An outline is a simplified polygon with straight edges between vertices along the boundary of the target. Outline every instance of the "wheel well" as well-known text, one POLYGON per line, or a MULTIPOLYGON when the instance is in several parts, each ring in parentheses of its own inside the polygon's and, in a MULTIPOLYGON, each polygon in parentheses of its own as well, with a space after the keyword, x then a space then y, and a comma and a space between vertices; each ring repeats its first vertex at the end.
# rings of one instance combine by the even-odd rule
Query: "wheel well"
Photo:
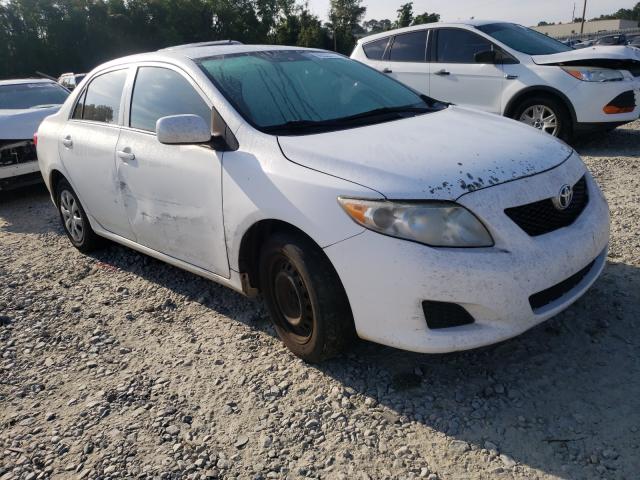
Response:
POLYGON ((569 99, 561 92, 549 87, 537 86, 539 87, 530 87, 521 91, 509 101, 505 109, 504 116, 511 118, 519 104, 524 100, 529 97, 537 95, 541 95, 553 98, 561 103, 567 110, 571 116, 573 124, 575 125, 577 116, 574 109, 569 99))
POLYGON ((307 234, 297 227, 284 221, 272 219, 268 219, 259 221, 250 227, 245 233, 241 241, 238 262, 239 270, 243 277, 243 289, 248 295, 252 289, 259 290, 259 263, 260 253, 262 246, 268 237, 274 233, 285 231, 298 233, 306 237, 320 249, 321 247, 307 234))
POLYGON ((50 177, 50 184, 51 192, 53 199, 57 206, 57 186, 61 179, 65 179, 64 175, 60 172, 57 170, 52 170, 50 177))

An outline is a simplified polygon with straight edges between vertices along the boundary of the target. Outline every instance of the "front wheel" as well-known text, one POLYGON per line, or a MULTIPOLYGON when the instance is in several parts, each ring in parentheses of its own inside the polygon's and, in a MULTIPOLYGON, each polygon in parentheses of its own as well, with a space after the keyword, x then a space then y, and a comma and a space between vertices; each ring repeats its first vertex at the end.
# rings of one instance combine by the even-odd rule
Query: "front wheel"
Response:
POLYGON ((571 117, 566 107, 559 101, 551 97, 545 96, 533 96, 522 101, 515 109, 512 118, 549 134, 567 141, 571 138, 573 129, 571 117))
POLYGON ((304 235, 298 233, 280 232, 271 236, 263 247, 260 259, 260 284, 266 305, 277 333, 286 346, 297 356, 308 362, 320 362, 345 350, 355 337, 355 330, 351 311, 345 291, 337 274, 322 250, 304 235))

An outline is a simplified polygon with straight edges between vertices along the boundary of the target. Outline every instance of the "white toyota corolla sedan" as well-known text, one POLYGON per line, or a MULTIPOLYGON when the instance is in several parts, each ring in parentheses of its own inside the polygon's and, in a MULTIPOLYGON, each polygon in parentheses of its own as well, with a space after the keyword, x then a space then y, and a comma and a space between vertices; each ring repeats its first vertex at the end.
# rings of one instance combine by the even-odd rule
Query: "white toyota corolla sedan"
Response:
POLYGON ((609 233, 609 213, 605 199, 577 153, 564 143, 520 123, 497 116, 439 103, 360 63, 330 52, 289 47, 251 46, 228 43, 191 45, 119 59, 96 68, 56 114, 47 118, 39 128, 37 149, 40 167, 71 243, 85 253, 107 238, 250 295, 262 294, 279 336, 297 356, 317 362, 344 349, 355 336, 399 348, 422 352, 449 352, 482 346, 512 337, 562 311, 587 291, 605 265, 609 233))

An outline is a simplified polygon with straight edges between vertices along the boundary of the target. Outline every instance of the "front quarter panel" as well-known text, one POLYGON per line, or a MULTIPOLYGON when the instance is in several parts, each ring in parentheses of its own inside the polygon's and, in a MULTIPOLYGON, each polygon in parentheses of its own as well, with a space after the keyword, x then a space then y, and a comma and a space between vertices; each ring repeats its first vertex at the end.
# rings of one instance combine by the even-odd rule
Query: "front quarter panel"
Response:
POLYGON ((223 160, 223 187, 225 232, 231 269, 238 271, 238 259, 242 238, 252 225, 262 220, 272 219, 286 222, 300 229, 308 235, 322 248, 363 232, 363 228, 350 219, 340 206, 337 200, 339 195, 372 198, 383 198, 379 193, 357 184, 304 167, 287 160, 281 152, 275 136, 265 135, 248 127, 241 127, 237 134, 240 145, 239 151, 225 153, 223 160))

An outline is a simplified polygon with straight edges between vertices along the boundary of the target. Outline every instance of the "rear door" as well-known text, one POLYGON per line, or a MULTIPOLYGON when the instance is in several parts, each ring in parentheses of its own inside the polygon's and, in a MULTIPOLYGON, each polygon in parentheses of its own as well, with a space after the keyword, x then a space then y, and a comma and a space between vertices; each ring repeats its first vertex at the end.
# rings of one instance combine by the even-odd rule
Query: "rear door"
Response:
POLYGON ((211 124, 212 105, 189 76, 178 68, 165 64, 144 64, 138 67, 132 92, 129 111, 116 148, 117 177, 121 199, 139 244, 229 279, 229 271, 222 216, 222 153, 207 145, 165 145, 157 140, 155 129, 157 120, 162 117, 181 114, 196 114, 211 124))
POLYGON ((501 113, 502 93, 505 81, 504 72, 500 65, 489 63, 480 63, 477 54, 493 49, 494 45, 487 39, 469 30, 457 28, 441 28, 434 31, 435 37, 431 44, 431 58, 429 80, 429 96, 435 99, 494 113, 501 113))
POLYGON ((429 88, 429 65, 427 62, 427 44, 428 30, 424 29, 397 35, 393 38, 388 50, 386 67, 383 71, 393 78, 424 94, 428 94, 429 88))
POLYGON ((59 141, 59 150, 62 161, 70 176, 70 182, 88 213, 101 227, 110 232, 129 239, 133 239, 133 234, 119 194, 115 168, 115 149, 120 133, 124 103, 123 92, 129 69, 125 67, 101 73, 94 77, 78 98, 71 117, 63 128, 59 141))

